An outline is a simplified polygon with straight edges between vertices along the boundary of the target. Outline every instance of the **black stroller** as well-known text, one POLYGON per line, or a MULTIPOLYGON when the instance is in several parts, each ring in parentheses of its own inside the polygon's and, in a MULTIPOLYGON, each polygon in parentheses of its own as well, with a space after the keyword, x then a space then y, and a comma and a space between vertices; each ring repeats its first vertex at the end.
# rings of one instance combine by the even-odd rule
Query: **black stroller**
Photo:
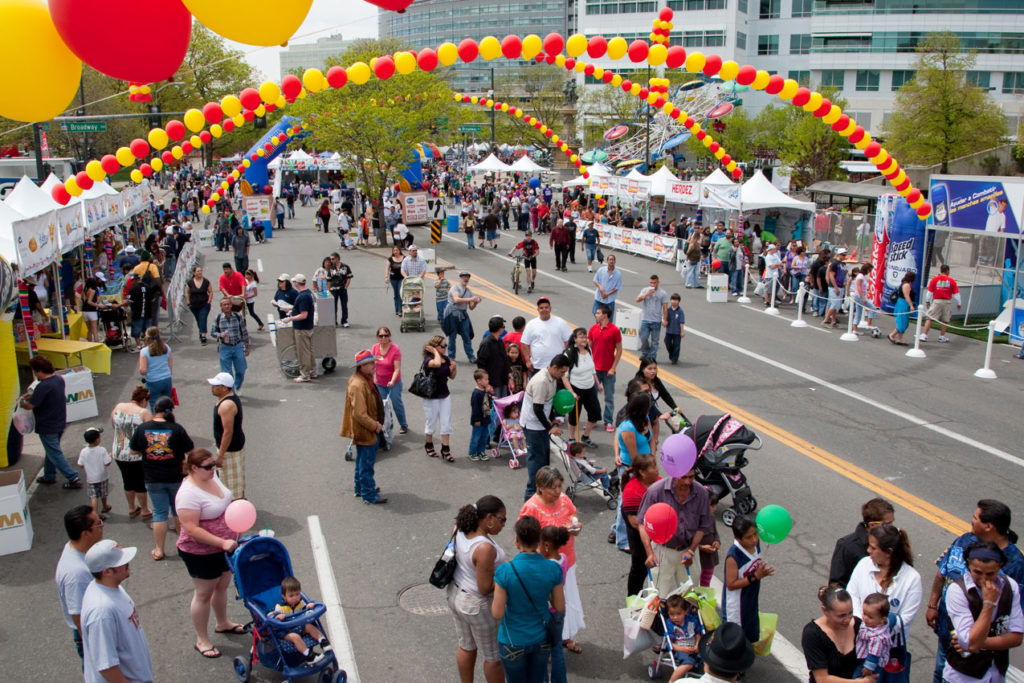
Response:
POLYGON ((685 429, 684 433, 692 438, 697 447, 698 455, 695 471, 697 481, 715 492, 721 502, 728 496, 732 496, 732 507, 723 509, 722 522, 731 527, 737 514, 746 516, 756 510, 757 503, 742 471, 748 463, 746 450, 760 450, 763 444, 759 436, 729 414, 698 417, 695 423, 685 429))

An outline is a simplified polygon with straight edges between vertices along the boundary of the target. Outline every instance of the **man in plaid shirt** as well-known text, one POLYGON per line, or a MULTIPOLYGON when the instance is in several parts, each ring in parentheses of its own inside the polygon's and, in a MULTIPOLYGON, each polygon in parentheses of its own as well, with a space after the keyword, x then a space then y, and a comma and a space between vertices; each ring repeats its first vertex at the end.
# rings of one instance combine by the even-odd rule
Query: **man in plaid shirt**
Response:
POLYGON ((220 303, 221 312, 216 316, 211 329, 211 335, 219 341, 219 359, 221 371, 232 374, 234 381, 234 391, 239 391, 242 385, 247 367, 246 357, 250 354, 250 339, 245 323, 244 316, 235 311, 230 298, 224 298, 220 303))

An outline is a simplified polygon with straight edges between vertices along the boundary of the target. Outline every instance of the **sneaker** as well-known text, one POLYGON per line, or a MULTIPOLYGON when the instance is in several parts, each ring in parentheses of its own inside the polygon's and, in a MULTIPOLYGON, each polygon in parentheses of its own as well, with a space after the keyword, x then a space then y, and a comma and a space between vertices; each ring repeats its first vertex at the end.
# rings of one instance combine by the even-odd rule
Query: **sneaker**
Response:
POLYGON ((47 485, 51 485, 57 483, 55 479, 47 479, 41 476, 36 479, 36 483, 47 485))
POLYGON ((579 441, 589 448, 596 448, 599 446, 588 437, 584 437, 579 441))
POLYGON ((588 266, 588 273, 593 271, 591 266, 588 266))
POLYGON ((349 328, 350 326, 348 322, 344 322, 340 325, 344 328, 349 328))
POLYGON ((80 489, 84 487, 79 477, 64 483, 62 488, 70 490, 75 489, 80 489))
POLYGON ((613 432, 615 431, 615 427, 611 424, 609 423, 605 423, 605 431, 608 432, 613 432))
POLYGON ((410 431, 409 430, 408 426, 401 426, 399 430, 399 434, 406 434, 410 431))
POLYGON ((479 453, 470 453, 468 458, 472 461, 477 461, 477 462, 481 460, 481 454, 479 453))
MULTIPOLYGON (((922 342, 926 342, 929 340, 928 335, 924 334, 920 334, 922 335, 919 335, 919 340, 922 342)), ((940 342, 942 339, 942 337, 940 337, 940 342)))
POLYGON ((300 376, 296 378, 292 381, 295 383, 307 383, 312 381, 312 379, 310 378, 305 378, 300 376))
POLYGON ((488 461, 493 458, 492 457, 492 456, 489 452, 485 451, 478 454, 479 455, 478 460, 481 461, 488 461))
POLYGON ((938 342, 943 343, 947 343, 950 341, 948 337, 944 335, 938 337, 938 342))

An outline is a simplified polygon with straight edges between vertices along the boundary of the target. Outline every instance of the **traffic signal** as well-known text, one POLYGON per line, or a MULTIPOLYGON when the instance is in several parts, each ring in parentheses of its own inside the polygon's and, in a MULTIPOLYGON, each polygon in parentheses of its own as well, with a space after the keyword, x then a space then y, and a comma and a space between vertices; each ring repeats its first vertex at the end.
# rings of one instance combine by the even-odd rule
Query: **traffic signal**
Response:
POLYGON ((162 127, 162 118, 160 115, 161 109, 158 104, 151 104, 149 108, 148 125, 150 129, 162 127))

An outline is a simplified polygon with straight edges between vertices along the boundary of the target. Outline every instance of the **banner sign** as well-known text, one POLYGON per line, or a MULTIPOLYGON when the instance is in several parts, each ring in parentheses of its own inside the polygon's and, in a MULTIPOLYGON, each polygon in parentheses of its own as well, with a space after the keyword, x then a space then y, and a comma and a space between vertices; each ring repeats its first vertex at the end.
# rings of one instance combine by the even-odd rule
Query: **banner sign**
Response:
POLYGON ((700 194, 700 206, 705 207, 728 209, 739 209, 740 205, 740 185, 735 185, 731 186, 719 185, 702 184, 700 194))
MULTIPOLYGON (((924 257, 927 250, 926 239, 926 224, 905 199, 893 194, 879 195, 872 255, 874 271, 869 281, 868 297, 871 302, 887 313, 893 312, 895 305, 891 300, 892 293, 899 288, 906 273, 913 272, 918 275, 912 285, 914 302, 920 302, 924 257)), ((928 232, 928 240, 934 239, 934 232, 928 232)))
POLYGON ((958 176, 932 176, 930 183, 930 199, 933 209, 929 222, 934 227, 955 230, 981 231, 987 233, 1007 233, 1016 235, 1021 233, 1021 221, 1024 217, 1024 179, 958 176))
POLYGON ((35 273, 51 263, 58 257, 57 226, 57 212, 53 211, 41 215, 16 221, 12 225, 15 245, 21 277, 35 273))
POLYGON ((698 204, 700 200, 700 182, 677 181, 668 183, 665 189, 665 201, 670 202, 689 204, 698 204))
POLYGON ((428 223, 430 216, 428 209, 428 200, 426 192, 407 192, 401 194, 401 199, 403 215, 403 222, 407 225, 414 225, 428 223))
MULTIPOLYGON (((664 262, 675 262, 677 239, 673 236, 663 235, 637 230, 604 224, 599 224, 598 229, 600 236, 599 242, 601 246, 643 256, 664 262)), ((586 222, 581 222, 581 227, 586 227, 586 222)))
POLYGON ((242 206, 249 216, 251 221, 256 221, 256 220, 272 222, 271 205, 271 197, 266 195, 250 195, 242 197, 242 206))

